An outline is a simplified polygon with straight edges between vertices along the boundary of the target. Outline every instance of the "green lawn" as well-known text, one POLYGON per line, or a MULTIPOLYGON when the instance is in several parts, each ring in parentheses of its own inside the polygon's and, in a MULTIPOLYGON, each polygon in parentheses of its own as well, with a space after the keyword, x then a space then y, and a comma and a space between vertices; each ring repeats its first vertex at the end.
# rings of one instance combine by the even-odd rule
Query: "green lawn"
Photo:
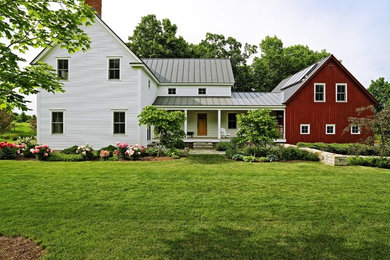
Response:
POLYGON ((314 162, 276 163, 249 163, 228 161, 220 156, 207 155, 162 162, 78 162, 0 161, 0 234, 26 236, 42 243, 48 251, 47 259, 132 259, 136 258, 163 259, 318 259, 384 259, 390 256, 390 170, 362 167, 333 167, 314 162))
POLYGON ((0 135, 0 142, 3 141, 7 141, 11 142, 15 141, 18 137, 26 137, 35 136, 36 134, 36 132, 31 129, 29 125, 29 123, 19 123, 15 122, 15 127, 13 127, 8 131, 0 135))

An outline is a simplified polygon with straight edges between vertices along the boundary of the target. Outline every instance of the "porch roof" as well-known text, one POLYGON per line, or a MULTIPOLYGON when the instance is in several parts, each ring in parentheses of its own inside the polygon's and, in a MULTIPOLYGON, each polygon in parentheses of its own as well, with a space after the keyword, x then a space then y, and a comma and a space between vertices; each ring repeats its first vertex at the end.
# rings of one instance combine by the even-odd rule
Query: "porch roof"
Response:
POLYGON ((196 96, 161 96, 157 97, 153 104, 159 106, 184 106, 182 107, 191 106, 283 106, 283 94, 280 92, 262 93, 264 92, 232 92, 232 95, 229 97, 218 97, 204 96, 200 97, 196 96))

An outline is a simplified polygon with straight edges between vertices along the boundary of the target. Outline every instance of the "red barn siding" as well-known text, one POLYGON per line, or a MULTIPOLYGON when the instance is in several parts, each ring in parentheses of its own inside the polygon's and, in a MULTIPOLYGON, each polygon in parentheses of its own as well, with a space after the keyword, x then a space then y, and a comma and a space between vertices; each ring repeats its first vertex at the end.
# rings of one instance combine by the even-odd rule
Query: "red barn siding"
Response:
POLYGON ((350 132, 344 134, 344 130, 348 125, 348 117, 357 117, 356 108, 367 106, 374 104, 373 100, 362 90, 356 81, 337 64, 338 63, 331 59, 314 75, 314 77, 304 84, 300 90, 291 99, 286 105, 286 139, 287 143, 294 144, 298 142, 318 142, 333 143, 331 142, 343 143, 358 142, 363 136, 362 134, 358 135, 351 135, 350 132), (326 83, 326 102, 322 103, 318 103, 314 102, 314 83, 326 83), (347 103, 340 103, 336 102, 336 83, 347 83, 347 103), (325 130, 326 124, 336 124, 336 131, 335 135, 326 135, 325 130), (300 134, 300 124, 310 124, 310 135, 304 135, 300 134))

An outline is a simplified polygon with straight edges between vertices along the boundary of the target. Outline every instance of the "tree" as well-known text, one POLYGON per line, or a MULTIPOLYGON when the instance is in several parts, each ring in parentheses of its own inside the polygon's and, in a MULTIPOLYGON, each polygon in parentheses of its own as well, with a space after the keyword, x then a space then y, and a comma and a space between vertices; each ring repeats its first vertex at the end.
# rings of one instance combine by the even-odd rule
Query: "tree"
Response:
POLYGON ((0 112, 0 134, 2 134, 10 129, 12 125, 13 120, 13 116, 11 113, 4 109, 1 109, 0 112))
POLYGON ((284 48, 281 40, 275 36, 272 37, 268 36, 260 42, 260 47, 261 53, 260 57, 255 57, 252 66, 254 76, 254 80, 256 83, 255 89, 258 91, 262 91, 266 92, 270 91, 277 86, 278 83, 285 78, 293 74, 330 55, 330 54, 323 50, 319 52, 311 50, 308 46, 300 45, 295 45, 284 48))
POLYGON ((138 57, 143 58, 178 58, 191 57, 191 51, 189 45, 182 36, 176 37, 177 29, 178 29, 176 24, 172 24, 169 19, 158 20, 155 15, 151 14, 141 18, 141 22, 137 26, 133 32, 133 35, 128 38, 129 40, 128 46, 138 57))
POLYGON ((139 125, 146 125, 148 128, 153 126, 155 135, 159 136, 161 145, 167 148, 173 148, 173 145, 180 140, 185 137, 185 132, 181 129, 186 117, 183 111, 168 111, 157 108, 153 106, 145 106, 141 112, 138 116, 139 120, 139 125))
POLYGON ((385 108, 390 108, 390 83, 386 81, 385 81, 384 77, 381 77, 376 80, 371 80, 371 83, 368 89, 368 90, 374 97, 378 102, 378 104, 376 107, 377 111, 379 111, 385 108))
POLYGON ((23 112, 17 117, 16 121, 20 123, 24 122, 28 122, 30 120, 31 116, 28 115, 24 112, 23 112))
POLYGON ((30 129, 34 131, 35 133, 37 130, 37 118, 34 114, 30 119, 29 121, 29 125, 30 129))
POLYGON ((386 108, 378 112, 375 112, 375 107, 371 105, 371 106, 356 109, 357 115, 359 117, 349 117, 348 119, 349 123, 348 127, 343 130, 348 133, 353 126, 359 126, 361 133, 369 137, 362 141, 368 143, 373 143, 375 134, 380 137, 380 154, 382 157, 385 153, 386 148, 390 146, 390 109, 386 108))
POLYGON ((3 40, 0 44, 0 108, 28 110, 26 103, 25 95, 36 94, 39 88, 53 93, 63 91, 62 84, 58 81, 57 76, 52 67, 44 63, 39 63, 35 66, 28 66, 23 68, 20 63, 26 61, 21 55, 31 48, 43 48, 57 45, 62 48, 66 48, 70 53, 81 50, 86 51, 90 46, 90 39, 82 29, 81 25, 91 25, 94 19, 93 12, 90 7, 84 4, 83 0, 63 0, 59 1, 39 0, 3 0, 0 4, 0 36, 3 40))
POLYGON ((240 143, 247 143, 253 146, 266 146, 271 144, 279 137, 279 133, 277 129, 277 122, 275 117, 271 116, 271 111, 268 109, 260 109, 258 110, 248 111, 248 114, 238 114, 237 119, 240 127, 236 134, 238 138, 240 143))

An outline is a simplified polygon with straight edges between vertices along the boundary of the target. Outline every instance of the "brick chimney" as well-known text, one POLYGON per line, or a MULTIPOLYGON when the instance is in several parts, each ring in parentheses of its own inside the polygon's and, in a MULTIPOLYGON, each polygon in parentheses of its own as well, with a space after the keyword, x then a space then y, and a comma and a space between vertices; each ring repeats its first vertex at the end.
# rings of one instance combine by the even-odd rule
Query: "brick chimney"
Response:
POLYGON ((84 0, 85 4, 89 5, 93 10, 97 11, 98 16, 101 17, 102 11, 102 0, 84 0))

